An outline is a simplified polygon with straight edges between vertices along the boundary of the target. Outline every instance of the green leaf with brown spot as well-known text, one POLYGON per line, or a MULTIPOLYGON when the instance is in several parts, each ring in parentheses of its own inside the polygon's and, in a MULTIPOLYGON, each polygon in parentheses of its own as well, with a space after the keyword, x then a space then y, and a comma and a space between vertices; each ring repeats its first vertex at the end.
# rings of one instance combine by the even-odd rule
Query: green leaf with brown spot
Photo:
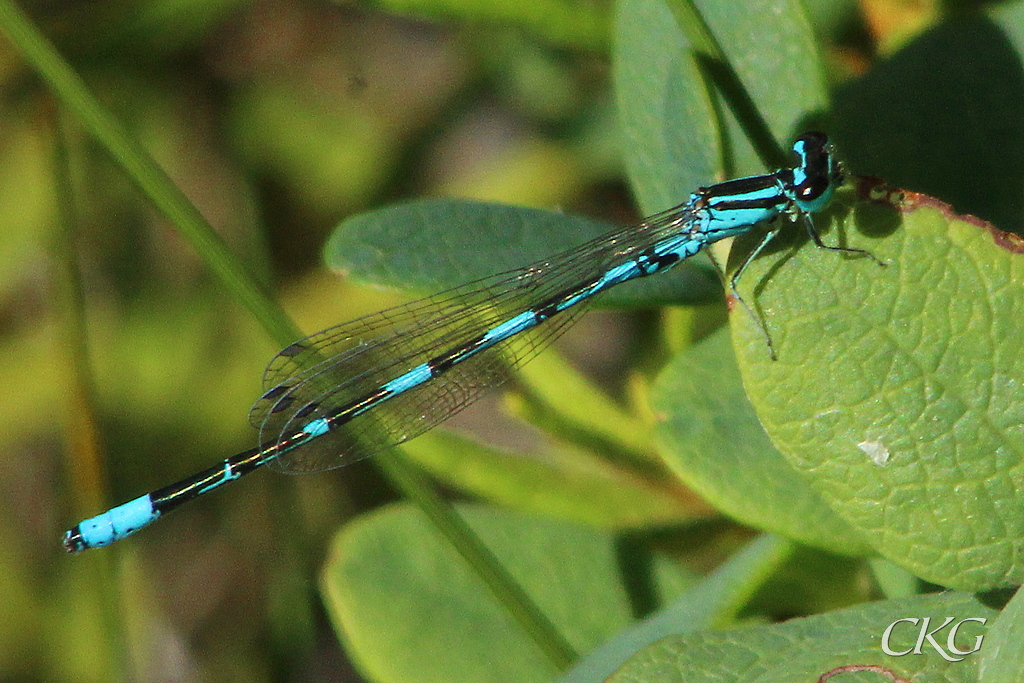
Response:
POLYGON ((844 190, 834 208, 816 219, 828 242, 868 249, 887 264, 883 267, 868 259, 807 246, 781 248, 753 263, 740 284, 741 295, 762 313, 779 355, 777 363, 769 359, 760 330, 741 307, 733 307, 734 343, 747 392, 772 441, 832 507, 881 554, 931 582, 966 590, 981 590, 1024 582, 1024 508, 1019 495, 1024 486, 1024 242, 971 217, 958 216, 938 200, 861 181, 857 189, 844 190))

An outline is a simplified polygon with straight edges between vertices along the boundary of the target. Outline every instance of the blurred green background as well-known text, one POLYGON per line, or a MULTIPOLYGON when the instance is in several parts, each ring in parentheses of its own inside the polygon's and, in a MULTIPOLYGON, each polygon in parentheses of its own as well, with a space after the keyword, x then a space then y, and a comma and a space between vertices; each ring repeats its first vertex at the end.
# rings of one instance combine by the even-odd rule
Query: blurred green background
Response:
MULTIPOLYGON (((5 392, 0 428, 0 681, 101 681, 124 675, 142 680, 358 681, 320 607, 315 581, 331 534, 350 517, 395 497, 369 462, 328 474, 293 478, 261 473, 191 506, 111 551, 65 556, 59 535, 77 520, 189 474, 255 443, 245 415, 259 393, 261 369, 278 347, 237 303, 228 298, 191 249, 76 123, 64 113, 4 38, 0 37, 0 371, 5 392), (66 146, 74 195, 74 263, 82 281, 91 379, 80 383, 66 331, 76 310, 63 304, 57 193, 61 143, 66 146), (125 634, 119 647, 109 641, 110 633, 125 634)), ((21 3, 103 102, 137 137, 307 333, 403 300, 398 294, 352 286, 322 265, 321 248, 332 228, 346 216, 407 197, 459 196, 559 209, 621 223, 637 218, 620 166, 614 106, 609 84, 611 2, 304 2, 289 0, 122 0, 21 3)), ((930 5, 818 2, 812 12, 839 81, 929 21, 930 5)), ((604 312, 586 320, 561 347, 617 396, 627 391, 617 373, 645 319, 604 312)), ((744 535, 727 525, 717 533, 744 535)))

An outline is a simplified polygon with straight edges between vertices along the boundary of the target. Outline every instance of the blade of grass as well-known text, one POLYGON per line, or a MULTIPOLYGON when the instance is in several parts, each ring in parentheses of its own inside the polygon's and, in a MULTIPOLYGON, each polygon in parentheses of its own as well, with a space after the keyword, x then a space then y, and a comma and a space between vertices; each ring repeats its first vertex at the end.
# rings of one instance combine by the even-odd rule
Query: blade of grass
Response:
MULTIPOLYGON (((65 444, 64 450, 76 497, 74 508, 79 513, 102 505, 104 486, 101 439, 95 416, 95 383, 90 363, 82 282, 75 258, 77 215, 74 199, 70 156, 66 132, 55 106, 48 113, 53 125, 53 155, 57 224, 52 240, 54 305, 59 332, 60 356, 64 356, 67 364, 65 418, 62 430, 65 444)), ((130 657, 124 646, 127 630, 117 612, 125 607, 120 596, 114 589, 116 584, 102 579, 103 575, 121 574, 122 566, 108 554, 93 559, 87 569, 92 579, 82 588, 94 602, 106 637, 102 644, 106 652, 105 660, 112 678, 122 678, 130 668, 130 657)))

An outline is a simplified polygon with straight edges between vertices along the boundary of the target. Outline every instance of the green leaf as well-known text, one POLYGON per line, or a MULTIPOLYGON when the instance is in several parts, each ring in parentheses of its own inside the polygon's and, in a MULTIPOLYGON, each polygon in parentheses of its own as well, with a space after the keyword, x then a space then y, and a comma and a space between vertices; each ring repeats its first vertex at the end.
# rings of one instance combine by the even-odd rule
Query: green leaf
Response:
MULTIPOLYGON (((346 642, 346 648, 367 676, 378 682, 459 681, 548 681, 556 674, 549 662, 526 636, 512 624, 484 586, 416 511, 404 506, 392 506, 359 518, 339 533, 321 579, 331 620, 346 642)), ((572 524, 477 507, 462 507, 461 512, 482 539, 578 651, 587 651, 631 623, 631 605, 619 576, 613 535, 572 524)))
MULTIPOLYGON (((926 641, 919 654, 896 657, 883 653, 880 641, 887 627, 902 618, 930 618, 930 628, 937 628, 950 615, 957 621, 969 618, 990 619, 997 613, 969 595, 951 592, 870 604, 778 624, 719 631, 704 631, 668 637, 642 650, 607 681, 611 683, 809 683, 833 671, 837 681, 944 681, 948 683, 967 683, 977 680, 977 660, 967 657, 961 661, 949 662, 926 641), (891 673, 891 677, 876 671, 858 679, 852 672, 875 666, 891 673), (839 674, 840 667, 849 667, 848 673, 839 674)), ((921 626, 904 622, 893 628, 889 645, 896 653, 914 648, 921 626)), ((972 648, 984 625, 969 621, 959 628, 953 644, 962 652, 972 648)), ((945 649, 952 624, 933 636, 947 656, 955 656, 945 649)))
POLYGON ((615 28, 614 75, 626 166, 640 205, 650 215, 686 200, 696 187, 716 177, 720 169, 716 148, 717 134, 710 100, 687 48, 687 44, 664 0, 621 0, 618 4, 615 28))
POLYGON ((763 314, 779 355, 777 363, 769 360, 760 328, 740 307, 733 308, 734 340, 747 392, 773 442, 822 497, 881 554, 931 582, 962 589, 978 590, 1019 584, 1024 578, 1024 512, 1018 494, 1024 487, 1024 406, 1020 391, 1024 378, 1024 243, 978 220, 954 215, 949 207, 922 195, 896 192, 863 180, 857 188, 844 191, 835 207, 816 221, 821 227, 833 226, 824 239, 869 249, 888 265, 810 247, 780 250, 753 263, 739 286, 742 295, 763 314))
POLYGON ((660 421, 657 436, 665 462, 691 487, 717 508, 747 525, 771 531, 813 546, 848 555, 866 554, 871 551, 856 531, 834 513, 770 442, 744 391, 727 331, 722 329, 675 357, 658 378, 652 399, 660 421))
MULTIPOLYGON (((739 135, 732 135, 728 152, 732 161, 723 165, 719 153, 719 126, 711 98, 690 53, 688 43, 664 0, 621 0, 616 18, 615 82, 624 139, 627 168, 642 208, 650 214, 684 201, 696 187, 730 176, 763 172, 750 147, 739 135)), ((708 0, 696 3, 776 137, 784 140, 803 130, 805 117, 824 108, 827 101, 814 36, 800 3, 795 0, 708 0)))
MULTIPOLYGON (((542 261, 611 231, 614 226, 550 211, 471 201, 443 199, 408 202, 352 217, 339 225, 324 248, 327 265, 352 277, 356 281, 410 290, 422 294, 431 294, 482 278, 542 261)), ((666 274, 625 284, 600 297, 602 305, 650 305, 711 300, 720 296, 715 276, 685 262, 666 274)))
POLYGON ((1015 595, 1006 605, 998 617, 992 624, 985 638, 980 657, 978 683, 1024 683, 1024 668, 1020 665, 1024 660, 1024 592, 1018 589, 1015 595))
POLYGON ((732 618, 760 584, 789 557, 792 546, 778 537, 763 536, 748 545, 707 577, 680 595, 669 605, 638 624, 625 630, 584 658, 568 673, 559 679, 559 683, 582 683, 604 679, 642 647, 668 636, 720 626, 732 618))
POLYGON ((670 486, 647 480, 598 460, 593 456, 562 448, 542 457, 531 454, 508 453, 484 446, 449 432, 437 430, 417 438, 405 446, 406 452, 438 479, 484 498, 521 511, 539 513, 607 528, 633 528, 651 525, 674 524, 691 520, 697 515, 694 502, 670 486))

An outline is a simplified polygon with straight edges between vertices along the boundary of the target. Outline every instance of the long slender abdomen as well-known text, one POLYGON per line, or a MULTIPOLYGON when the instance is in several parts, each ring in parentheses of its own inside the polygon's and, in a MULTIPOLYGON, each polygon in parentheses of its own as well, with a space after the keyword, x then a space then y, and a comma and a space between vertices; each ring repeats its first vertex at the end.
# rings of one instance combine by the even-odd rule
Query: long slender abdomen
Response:
POLYGON ((249 473, 264 464, 281 449, 279 445, 262 449, 253 449, 224 460, 220 463, 188 478, 140 497, 81 522, 65 534, 64 547, 70 552, 78 552, 89 548, 106 546, 128 536, 152 523, 162 515, 195 498, 249 473))

